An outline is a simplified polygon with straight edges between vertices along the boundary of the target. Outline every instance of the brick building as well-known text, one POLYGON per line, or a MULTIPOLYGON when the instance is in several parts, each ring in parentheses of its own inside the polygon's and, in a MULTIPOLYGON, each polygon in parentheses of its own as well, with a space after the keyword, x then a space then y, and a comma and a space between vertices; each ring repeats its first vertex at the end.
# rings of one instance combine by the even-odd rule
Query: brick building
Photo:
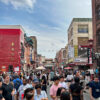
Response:
POLYGON ((94 48, 94 52, 98 54, 95 56, 98 56, 96 59, 94 66, 98 66, 96 65, 100 66, 100 0, 92 0, 92 9, 93 23, 93 38, 94 42, 93 46, 94 48))

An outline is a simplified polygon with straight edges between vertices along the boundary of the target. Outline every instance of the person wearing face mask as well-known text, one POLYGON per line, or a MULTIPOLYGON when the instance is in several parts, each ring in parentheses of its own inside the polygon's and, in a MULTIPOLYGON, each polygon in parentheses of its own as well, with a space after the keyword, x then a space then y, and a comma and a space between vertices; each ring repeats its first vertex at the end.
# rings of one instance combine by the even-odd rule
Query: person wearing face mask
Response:
POLYGON ((27 88, 24 92, 24 100, 34 100, 34 88, 27 88))
POLYGON ((98 76, 95 76, 93 82, 92 80, 89 84, 89 92, 91 100, 100 100, 100 82, 98 76))

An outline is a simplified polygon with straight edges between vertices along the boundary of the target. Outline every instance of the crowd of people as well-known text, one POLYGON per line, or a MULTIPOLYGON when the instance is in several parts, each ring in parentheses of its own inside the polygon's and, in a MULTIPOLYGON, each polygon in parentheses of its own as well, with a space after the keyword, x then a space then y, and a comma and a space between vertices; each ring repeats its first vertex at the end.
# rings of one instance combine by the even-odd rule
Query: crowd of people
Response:
POLYGON ((32 73, 34 72, 23 74, 24 73, 17 74, 19 73, 13 73, 9 74, 7 73, 3 73, 0 78, 0 100, 50 100, 84 100, 83 93, 89 91, 88 92, 90 96, 90 100, 100 100, 100 75, 99 70, 94 73, 96 74, 92 74, 88 71, 82 71, 76 70, 78 71, 72 71, 64 72, 61 74, 60 74, 56 71, 51 71, 50 73, 44 72, 40 71, 42 72, 32 73), (48 99, 48 94, 51 97, 49 98, 48 99), (85 91, 86 89, 87 91, 85 91))

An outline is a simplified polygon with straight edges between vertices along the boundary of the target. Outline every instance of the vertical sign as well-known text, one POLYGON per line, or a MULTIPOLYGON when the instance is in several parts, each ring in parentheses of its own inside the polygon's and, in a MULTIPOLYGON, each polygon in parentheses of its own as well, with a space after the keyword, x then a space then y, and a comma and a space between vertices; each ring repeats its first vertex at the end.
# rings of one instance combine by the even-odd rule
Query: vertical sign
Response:
POLYGON ((78 46, 76 44, 74 47, 74 56, 77 57, 78 55, 78 46))

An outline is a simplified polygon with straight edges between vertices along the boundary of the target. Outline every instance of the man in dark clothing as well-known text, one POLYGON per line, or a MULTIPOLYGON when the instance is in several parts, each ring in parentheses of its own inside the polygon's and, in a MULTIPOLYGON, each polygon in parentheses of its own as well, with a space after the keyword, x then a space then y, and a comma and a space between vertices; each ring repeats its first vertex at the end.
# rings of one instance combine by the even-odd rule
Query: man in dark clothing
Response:
POLYGON ((8 74, 4 74, 6 75, 3 75, 4 81, 2 85, 3 94, 2 92, 2 94, 5 99, 6 100, 12 100, 12 97, 13 85, 9 83, 9 81, 10 79, 8 74))
POLYGON ((75 77, 74 79, 75 83, 70 85, 70 89, 71 95, 72 100, 83 100, 83 95, 82 86, 80 86, 80 81, 79 77, 75 77))
POLYGON ((95 76, 93 81, 89 83, 89 91, 91 100, 100 100, 100 82, 98 76, 95 76))

